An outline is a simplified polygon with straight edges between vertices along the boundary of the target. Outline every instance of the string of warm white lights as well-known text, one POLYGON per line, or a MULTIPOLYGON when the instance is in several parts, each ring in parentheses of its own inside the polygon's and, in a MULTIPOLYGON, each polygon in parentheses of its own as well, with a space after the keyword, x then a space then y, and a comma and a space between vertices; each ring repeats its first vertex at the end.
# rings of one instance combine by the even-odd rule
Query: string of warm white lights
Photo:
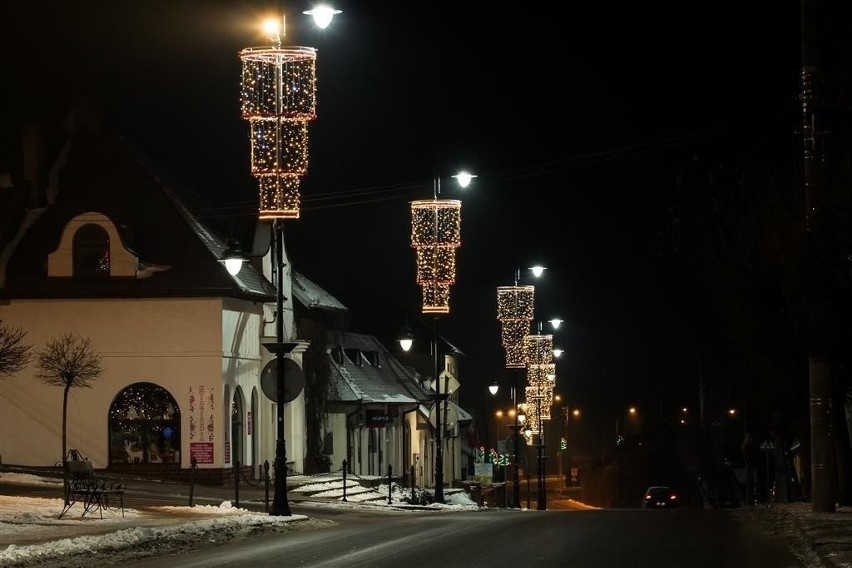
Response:
POLYGON ((497 318, 501 323, 501 342, 506 352, 506 368, 524 368, 526 364, 523 347, 523 338, 529 334, 531 322, 534 316, 534 286, 518 286, 501 286, 497 288, 497 318))
POLYGON ((316 118, 316 49, 308 47, 281 47, 277 45, 267 48, 246 48, 239 55, 242 62, 241 91, 240 97, 242 117, 250 122, 251 172, 259 181, 259 219, 298 218, 300 213, 299 178, 306 173, 308 165, 308 135, 307 122, 316 118))
POLYGON ((542 421, 551 419, 550 408, 553 402, 553 392, 555 384, 555 365, 553 361, 553 335, 539 333, 535 335, 526 335, 523 340, 523 349, 527 370, 527 385, 525 389, 526 399, 532 411, 531 416, 528 420, 529 425, 528 430, 531 434, 539 433, 543 426, 542 421))
POLYGON ((416 282, 422 286, 422 313, 449 313, 450 286, 455 283, 456 267, 456 249, 460 246, 461 224, 461 201, 432 199, 411 201, 411 246, 416 249, 416 282))

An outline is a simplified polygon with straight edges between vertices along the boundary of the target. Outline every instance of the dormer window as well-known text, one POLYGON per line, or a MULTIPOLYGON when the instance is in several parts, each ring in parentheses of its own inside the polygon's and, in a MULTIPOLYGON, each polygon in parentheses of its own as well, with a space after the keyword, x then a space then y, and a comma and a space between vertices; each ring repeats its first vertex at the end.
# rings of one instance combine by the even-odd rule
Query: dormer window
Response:
POLYGON ((86 224, 78 229, 74 234, 73 243, 73 256, 74 276, 82 278, 106 278, 110 276, 110 240, 107 231, 98 224, 86 224))
POLYGON ((331 350, 331 354, 334 361, 339 365, 344 365, 344 358, 343 349, 340 347, 336 347, 331 350))
POLYGON ((118 230, 113 222, 102 213, 94 212, 81 213, 69 220, 64 229, 57 248, 48 255, 48 277, 55 278, 71 277, 83 279, 118 278, 145 278, 150 276, 153 272, 165 268, 152 265, 141 272, 138 256, 125 246, 118 230))
POLYGON ((381 368, 381 365, 378 351, 363 351, 362 354, 372 367, 381 368))
POLYGON ((361 353, 359 349, 355 348, 344 348, 344 351, 348 359, 358 366, 362 365, 361 357, 361 353))

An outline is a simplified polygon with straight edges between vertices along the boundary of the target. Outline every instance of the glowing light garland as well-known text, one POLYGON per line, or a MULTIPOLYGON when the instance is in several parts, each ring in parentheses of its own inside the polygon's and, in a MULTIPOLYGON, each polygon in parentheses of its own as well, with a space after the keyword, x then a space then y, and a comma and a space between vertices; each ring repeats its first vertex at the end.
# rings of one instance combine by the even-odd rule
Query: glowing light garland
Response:
POLYGON ((300 213, 299 178, 308 171, 308 136, 307 123, 316 117, 316 49, 308 47, 286 47, 274 46, 266 48, 248 48, 238 52, 242 63, 241 90, 241 116, 250 123, 251 172, 259 181, 259 219, 298 218, 300 213))
POLYGON ((501 323, 501 342, 506 352, 506 368, 524 368, 526 364, 523 347, 523 338, 529 334, 530 326, 534 313, 534 286, 518 286, 497 286, 497 318, 501 323))
POLYGON ((422 286, 422 313, 449 313, 450 286, 455 283, 456 267, 456 250, 460 245, 461 226, 460 201, 431 199, 411 202, 411 246, 416 249, 416 282, 422 286))
POLYGON ((541 429, 542 421, 551 419, 550 409, 554 400, 554 395, 552 387, 548 388, 540 388, 529 386, 525 387, 527 405, 527 417, 526 421, 532 434, 538 434, 541 429))
POLYGON ((531 411, 528 415, 528 421, 533 433, 539 433, 542 427, 542 421, 551 419, 550 408, 553 403, 553 391, 555 384, 555 365, 552 361, 553 355, 553 335, 538 334, 525 336, 523 340, 523 352, 527 367, 527 385, 525 389, 526 400, 531 411))

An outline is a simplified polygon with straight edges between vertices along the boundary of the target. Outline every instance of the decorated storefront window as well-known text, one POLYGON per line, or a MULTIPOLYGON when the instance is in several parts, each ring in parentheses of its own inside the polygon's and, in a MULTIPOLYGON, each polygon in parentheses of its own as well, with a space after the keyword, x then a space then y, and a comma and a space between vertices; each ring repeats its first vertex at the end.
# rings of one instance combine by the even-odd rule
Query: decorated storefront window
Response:
POLYGON ((152 383, 137 383, 124 388, 114 399, 109 412, 109 463, 116 464, 180 463, 180 410, 174 398, 166 389, 152 383))

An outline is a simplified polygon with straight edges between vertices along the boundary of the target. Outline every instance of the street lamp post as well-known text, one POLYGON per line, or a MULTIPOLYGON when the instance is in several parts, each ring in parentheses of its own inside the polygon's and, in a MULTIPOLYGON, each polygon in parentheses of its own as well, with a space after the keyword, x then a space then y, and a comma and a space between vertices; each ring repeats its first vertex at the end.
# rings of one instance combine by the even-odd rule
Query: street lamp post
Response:
MULTIPOLYGON (((519 468, 519 441, 522 418, 518 408, 517 399, 517 372, 512 373, 512 386, 511 390, 512 404, 513 412, 512 410, 513 423, 507 426, 512 430, 513 446, 513 456, 512 460, 513 470, 513 501, 512 506, 516 508, 520 508, 520 493, 519 468)), ((497 394, 496 381, 489 388, 493 394, 497 394)))
POLYGON ((274 223, 274 246, 276 269, 276 342, 265 344, 266 348, 275 355, 276 366, 277 420, 276 441, 274 465, 274 495, 270 515, 277 516, 291 516, 287 493, 287 469, 286 464, 287 460, 284 421, 284 407, 286 403, 285 392, 285 354, 292 352, 298 343, 284 341, 283 308, 284 297, 283 292, 284 263, 283 256, 283 221, 277 218, 274 223))
POLYGON ((517 404, 518 375, 525 366, 523 347, 524 338, 529 332, 530 324, 534 314, 534 286, 519 286, 520 270, 516 270, 513 286, 497 286, 497 318, 501 324, 501 343, 505 351, 505 366, 512 371, 512 396, 516 419, 512 425, 514 441, 513 502, 513 507, 520 508, 519 451, 520 424, 518 419, 517 404))
MULTIPOLYGON (((487 448, 493 447, 491 443, 490 422, 492 418, 491 413, 491 401, 496 395, 499 390, 499 383, 495 380, 489 384, 488 390, 491 396, 488 398, 488 402, 486 406, 486 414, 487 418, 485 426, 485 440, 487 448)), ((499 429, 495 434, 495 441, 499 441, 499 429)))
MULTIPOLYGON (((498 312, 498 319, 501 323, 501 341, 506 353, 506 367, 518 370, 527 367, 528 379, 525 391, 528 404, 534 401, 535 405, 529 407, 530 414, 530 432, 537 434, 538 490, 538 509, 546 509, 546 475, 544 465, 544 420, 549 420, 551 400, 556 377, 553 359, 554 354, 552 335, 543 335, 539 326, 538 334, 530 336, 530 324, 535 312, 535 290, 533 286, 519 286, 520 269, 516 269, 514 286, 501 286, 497 288, 498 312)), ((544 266, 536 265, 528 269, 535 278, 541 277, 546 270, 544 266)), ((563 321, 555 317, 550 322, 556 330, 563 321)), ((515 389, 517 389, 517 380, 515 376, 515 389)))
POLYGON ((444 403, 446 395, 442 395, 441 388, 441 381, 439 375, 438 340, 438 333, 437 328, 438 316, 433 317, 433 335, 432 340, 435 388, 436 422, 436 428, 435 441, 436 445, 435 462, 435 485, 434 498, 436 503, 444 503, 443 484, 443 462, 442 431, 443 429, 442 418, 444 403))
MULTIPOLYGON (((454 283, 456 270, 455 251, 460 245, 461 223, 461 201, 438 199, 441 186, 440 172, 436 164, 433 181, 433 199, 411 201, 411 246, 416 249, 416 282, 422 286, 422 313, 433 315, 432 332, 436 410, 435 439, 435 502, 444 504, 443 481, 442 412, 447 395, 441 392, 441 383, 439 375, 438 342, 439 336, 437 328, 439 315, 449 313, 450 286, 454 283)), ((474 175, 462 172, 453 176, 463 188, 469 185, 474 175)))
MULTIPOLYGON (((299 218, 299 180, 307 171, 308 123, 316 117, 316 49, 308 47, 280 45, 285 33, 283 16, 280 21, 272 20, 264 23, 272 42, 271 46, 243 49, 238 53, 242 63, 240 101, 241 116, 249 122, 251 142, 251 173, 258 180, 259 203, 258 219, 272 220, 274 264, 276 277, 276 341, 264 345, 275 356, 277 421, 274 470, 275 474, 275 490, 271 515, 290 516, 286 482, 286 443, 284 438, 285 372, 285 354, 292 352, 298 343, 284 341, 283 283, 284 277, 283 220, 299 218), (292 91, 300 94, 296 97, 286 94, 292 91)), ((310 12, 317 24, 324 29, 340 11, 328 7, 310 12)), ((229 272, 237 267, 232 261, 229 272)))
MULTIPOLYGON (((274 495, 270 515, 277 516, 290 516, 286 479, 287 473, 286 464, 287 460, 284 424, 284 407, 287 401, 286 392, 285 355, 291 353, 299 342, 285 342, 283 312, 284 297, 283 290, 284 267, 283 244, 283 222, 277 218, 273 223, 272 260, 275 271, 276 305, 276 342, 263 344, 275 357, 277 422, 274 467, 274 495)), ((229 242, 220 259, 225 265, 229 273, 234 276, 238 275, 243 265, 249 259, 236 242, 229 242)))
POLYGON ((515 370, 512 374, 513 380, 512 394, 514 414, 514 420, 512 425, 513 435, 514 466, 513 471, 513 502, 515 508, 520 508, 520 481, 519 474, 520 456, 519 441, 521 424, 519 423, 517 399, 518 379, 519 370, 515 370))

